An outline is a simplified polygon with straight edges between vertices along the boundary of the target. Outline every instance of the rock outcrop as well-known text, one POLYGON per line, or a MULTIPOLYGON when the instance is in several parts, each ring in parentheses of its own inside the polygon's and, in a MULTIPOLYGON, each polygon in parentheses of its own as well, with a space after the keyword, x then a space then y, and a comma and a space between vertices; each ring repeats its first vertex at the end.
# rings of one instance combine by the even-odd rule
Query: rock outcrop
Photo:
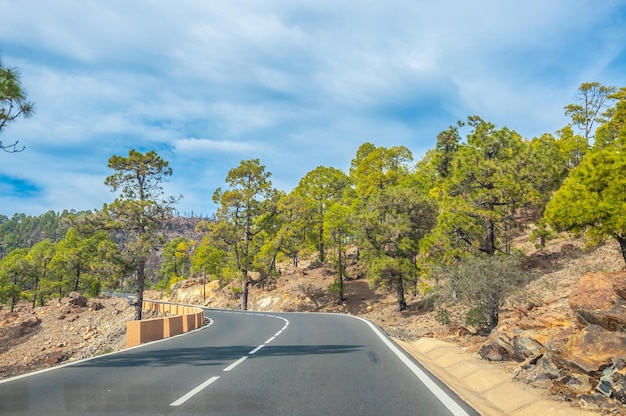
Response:
POLYGON ((626 293, 626 272, 611 274, 597 272, 585 274, 571 290, 569 303, 581 325, 598 325, 609 331, 626 331, 626 303, 625 299, 626 293))
POLYGON ((82 308, 87 306, 88 300, 88 299, 79 293, 77 292, 71 292, 68 298, 68 302, 71 307, 78 308, 82 308))
POLYGON ((596 272, 584 274, 572 288, 569 297, 570 315, 549 314, 545 309, 519 310, 508 320, 504 320, 492 333, 479 352, 485 360, 512 360, 520 363, 516 369, 516 377, 534 385, 549 387, 552 392, 568 399, 575 399, 599 409, 609 408, 612 399, 626 405, 626 271, 615 273, 596 272))

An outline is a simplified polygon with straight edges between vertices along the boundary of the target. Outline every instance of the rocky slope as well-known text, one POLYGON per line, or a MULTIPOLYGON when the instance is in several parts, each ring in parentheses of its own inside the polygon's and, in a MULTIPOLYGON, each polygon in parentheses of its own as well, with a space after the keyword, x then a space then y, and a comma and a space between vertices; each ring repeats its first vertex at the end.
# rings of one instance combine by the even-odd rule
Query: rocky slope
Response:
POLYGON ((133 311, 125 299, 112 298, 104 296, 89 300, 77 293, 72 293, 70 297, 49 302, 48 306, 32 308, 30 304, 20 303, 12 313, 5 307, 0 310, 0 378, 17 375, 63 363, 121 349, 125 346, 125 322, 133 319, 133 311))

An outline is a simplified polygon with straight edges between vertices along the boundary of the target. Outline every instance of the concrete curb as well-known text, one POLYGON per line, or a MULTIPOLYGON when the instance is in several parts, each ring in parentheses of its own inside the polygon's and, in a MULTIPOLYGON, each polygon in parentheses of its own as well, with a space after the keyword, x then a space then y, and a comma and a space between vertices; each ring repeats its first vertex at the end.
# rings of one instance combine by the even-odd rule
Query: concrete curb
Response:
POLYGON ((518 416, 584 416, 597 415, 597 413, 577 408, 565 402, 559 402, 550 398, 549 393, 513 380, 510 374, 455 345, 440 340, 429 338, 423 338, 410 343, 395 339, 393 340, 414 357, 431 372, 449 386, 452 390, 481 414, 485 416, 499 416, 503 415, 518 416))

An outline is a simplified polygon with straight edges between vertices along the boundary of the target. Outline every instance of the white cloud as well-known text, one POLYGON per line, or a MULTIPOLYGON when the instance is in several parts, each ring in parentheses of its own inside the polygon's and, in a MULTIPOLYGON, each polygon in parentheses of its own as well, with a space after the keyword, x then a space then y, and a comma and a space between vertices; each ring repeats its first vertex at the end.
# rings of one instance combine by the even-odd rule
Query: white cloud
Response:
POLYGON ((210 155, 211 152, 228 153, 239 153, 258 152, 262 149, 255 144, 228 140, 217 140, 190 138, 185 139, 179 139, 174 142, 175 151, 178 153, 188 155, 193 155, 197 157, 210 155))
POLYGON ((18 138, 28 149, 19 156, 3 155, 0 172, 13 177, 19 175, 46 188, 43 199, 12 201, 10 210, 21 211, 26 204, 99 206, 109 195, 99 195, 108 157, 132 149, 155 149, 169 160, 175 172, 170 185, 185 196, 180 206, 191 212, 196 204, 208 206, 212 190, 242 158, 260 157, 274 173, 274 182, 288 187, 317 165, 346 168, 361 142, 370 141, 380 145, 404 144, 417 154, 434 144, 437 132, 472 113, 531 136, 563 127, 562 107, 570 102, 580 82, 596 80, 609 85, 626 85, 623 63, 625 29, 622 0, 568 0, 511 2, 442 0, 438 2, 391 0, 385 2, 250 0, 216 2, 149 0, 94 2, 29 0, 0 2, 0 16, 11 16, 0 24, 0 44, 3 62, 20 68, 28 95, 35 102, 37 113, 31 120, 18 120, 2 132, 2 141, 18 138), (65 194, 63 181, 77 188, 70 194, 65 194))

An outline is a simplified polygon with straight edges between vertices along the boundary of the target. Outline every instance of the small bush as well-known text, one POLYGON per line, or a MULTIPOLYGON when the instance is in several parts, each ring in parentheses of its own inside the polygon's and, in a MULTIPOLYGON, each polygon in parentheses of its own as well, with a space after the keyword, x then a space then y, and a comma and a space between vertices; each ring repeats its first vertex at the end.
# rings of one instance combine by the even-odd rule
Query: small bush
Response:
POLYGON ((230 288, 233 297, 237 298, 241 295, 242 291, 242 290, 241 286, 231 285, 230 288))
POLYGON ((89 292, 88 292, 90 297, 95 297, 99 295, 101 291, 101 282, 98 280, 93 280, 91 283, 89 292))
POLYGON ((436 316, 435 317, 436 321, 442 325, 449 325, 451 321, 450 314, 448 310, 443 307, 439 307, 436 312, 436 316))
POLYGON ((521 266, 521 257, 514 255, 488 255, 466 259, 454 267, 449 268, 446 272, 449 283, 449 289, 458 299, 467 304, 471 308, 467 319, 474 322, 480 322, 484 318, 490 332, 498 323, 500 310, 509 296, 520 291, 529 282, 535 277, 535 273, 525 270, 521 266))
POLYGON ((426 294, 423 298, 418 301, 417 308, 420 310, 434 310, 435 306, 440 302, 440 298, 439 294, 435 292, 431 292, 431 293, 426 294))
POLYGON ((330 293, 335 294, 339 294, 340 292, 340 283, 337 281, 335 281, 329 285, 328 290, 330 293))
POLYGON ((483 326, 489 324, 489 317, 481 306, 476 306, 478 307, 473 307, 468 310, 466 314, 465 323, 471 326, 483 326))

